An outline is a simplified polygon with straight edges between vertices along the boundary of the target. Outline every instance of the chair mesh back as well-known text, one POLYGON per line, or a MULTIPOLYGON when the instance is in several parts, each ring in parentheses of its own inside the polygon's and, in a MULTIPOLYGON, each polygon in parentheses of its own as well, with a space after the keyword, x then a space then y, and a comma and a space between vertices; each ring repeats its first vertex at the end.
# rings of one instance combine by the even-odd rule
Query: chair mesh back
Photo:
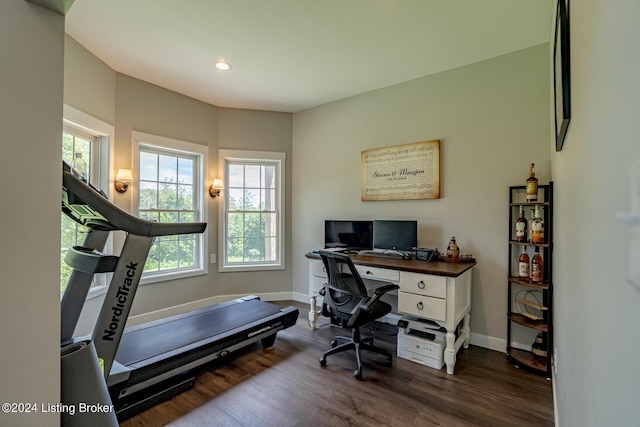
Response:
POLYGON ((337 253, 320 251, 320 254, 328 274, 328 292, 326 292, 325 297, 329 306, 338 309, 343 312, 350 312, 352 308, 364 299, 368 297, 366 288, 360 276, 348 255, 337 253), (346 272, 344 266, 346 266, 349 272, 346 272))

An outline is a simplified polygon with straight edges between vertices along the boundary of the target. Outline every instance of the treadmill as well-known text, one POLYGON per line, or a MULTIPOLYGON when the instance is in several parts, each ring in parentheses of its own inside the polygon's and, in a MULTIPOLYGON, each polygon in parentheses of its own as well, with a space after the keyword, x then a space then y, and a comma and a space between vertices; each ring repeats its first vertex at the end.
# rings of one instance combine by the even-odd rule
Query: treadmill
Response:
POLYGON ((123 420, 192 387, 194 383, 196 369, 209 362, 227 356, 234 351, 259 341, 265 348, 274 345, 277 332, 295 324, 299 313, 296 307, 283 307, 262 301, 256 296, 249 296, 125 329, 126 323, 151 245, 156 236, 203 233, 207 223, 157 223, 135 217, 123 211, 109 201, 102 191, 92 186, 67 163, 63 162, 62 201, 62 212, 88 229, 83 245, 70 248, 64 260, 73 269, 61 301, 61 347, 81 340, 73 335, 94 275, 98 273, 113 273, 106 295, 91 337, 118 420, 123 420), (107 255, 103 251, 110 233, 119 230, 126 232, 126 238, 119 256, 107 255))

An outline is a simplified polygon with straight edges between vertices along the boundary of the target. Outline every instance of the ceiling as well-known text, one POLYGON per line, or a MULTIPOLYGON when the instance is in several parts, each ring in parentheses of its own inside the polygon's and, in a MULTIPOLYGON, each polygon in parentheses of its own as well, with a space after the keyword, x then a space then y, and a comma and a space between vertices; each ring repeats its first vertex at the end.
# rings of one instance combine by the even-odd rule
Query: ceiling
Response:
POLYGON ((180 0, 75 0, 66 17, 66 33, 116 71, 217 106, 288 112, 297 112, 330 102, 548 42, 551 34, 552 0, 180 0), (233 65, 231 71, 221 72, 212 66, 217 59, 224 59, 233 65))

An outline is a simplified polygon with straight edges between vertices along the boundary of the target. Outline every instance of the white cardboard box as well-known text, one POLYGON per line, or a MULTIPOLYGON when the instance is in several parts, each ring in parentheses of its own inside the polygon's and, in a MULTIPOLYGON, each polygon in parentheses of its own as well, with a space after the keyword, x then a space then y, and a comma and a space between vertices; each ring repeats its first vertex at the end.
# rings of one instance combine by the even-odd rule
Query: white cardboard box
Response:
POLYGON ((443 337, 437 336, 433 340, 410 334, 398 334, 397 356, 435 369, 441 369, 444 364, 444 354, 445 342, 443 337))

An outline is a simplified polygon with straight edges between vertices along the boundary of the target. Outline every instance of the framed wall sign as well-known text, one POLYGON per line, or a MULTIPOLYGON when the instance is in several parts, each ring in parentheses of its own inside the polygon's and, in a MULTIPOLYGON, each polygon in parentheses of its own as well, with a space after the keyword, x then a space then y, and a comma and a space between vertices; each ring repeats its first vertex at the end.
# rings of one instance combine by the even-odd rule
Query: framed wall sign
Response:
POLYGON ((361 151, 361 200, 366 201, 391 200, 426 199, 440 198, 439 159, 440 140, 422 142, 363 151, 361 151))
POLYGON ((558 0, 556 15, 556 23, 554 41, 554 78, 555 112, 556 151, 561 151, 563 146, 571 115, 570 90, 570 42, 569 19, 569 0, 558 0))

